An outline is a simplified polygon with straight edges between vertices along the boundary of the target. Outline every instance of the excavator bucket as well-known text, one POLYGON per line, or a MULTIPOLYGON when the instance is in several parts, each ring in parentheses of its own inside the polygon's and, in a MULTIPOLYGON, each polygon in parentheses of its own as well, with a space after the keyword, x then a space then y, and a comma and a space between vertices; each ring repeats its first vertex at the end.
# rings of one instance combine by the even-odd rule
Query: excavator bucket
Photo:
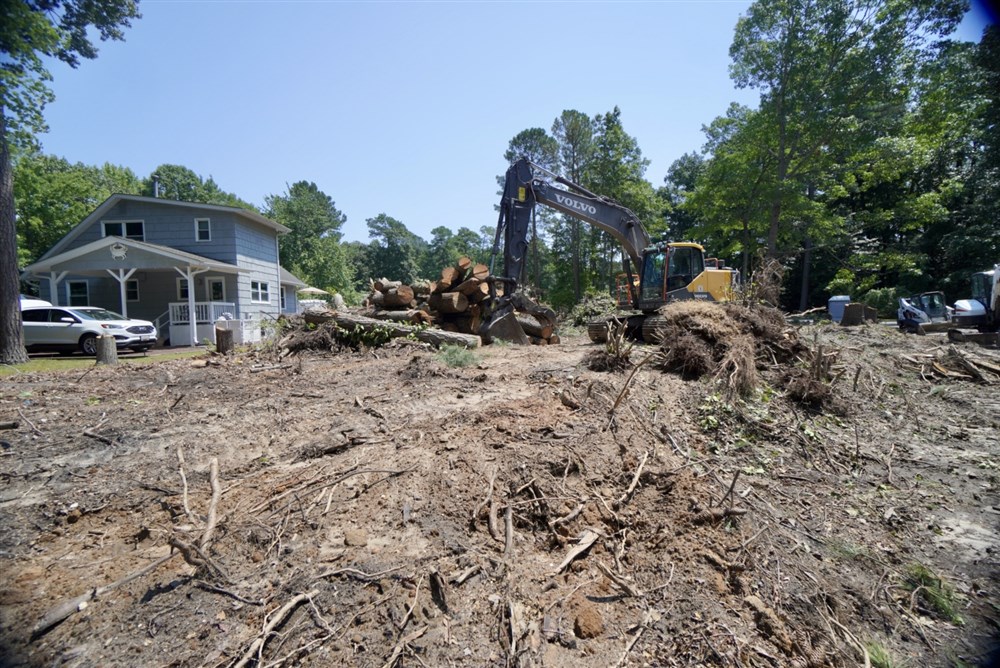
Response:
POLYGON ((498 317, 494 318, 483 327, 482 334, 487 343, 493 340, 502 340, 521 345, 528 345, 529 339, 518 322, 513 311, 509 311, 498 317))

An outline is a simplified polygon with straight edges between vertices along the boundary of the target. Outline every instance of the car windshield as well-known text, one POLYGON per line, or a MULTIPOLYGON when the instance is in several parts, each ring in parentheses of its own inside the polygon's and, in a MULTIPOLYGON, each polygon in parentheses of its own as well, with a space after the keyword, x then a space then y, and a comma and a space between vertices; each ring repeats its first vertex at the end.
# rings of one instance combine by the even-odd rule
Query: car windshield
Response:
POLYGON ((103 309, 90 309, 86 310, 75 310, 74 313, 83 319, 92 320, 110 321, 125 320, 127 319, 120 314, 103 309))

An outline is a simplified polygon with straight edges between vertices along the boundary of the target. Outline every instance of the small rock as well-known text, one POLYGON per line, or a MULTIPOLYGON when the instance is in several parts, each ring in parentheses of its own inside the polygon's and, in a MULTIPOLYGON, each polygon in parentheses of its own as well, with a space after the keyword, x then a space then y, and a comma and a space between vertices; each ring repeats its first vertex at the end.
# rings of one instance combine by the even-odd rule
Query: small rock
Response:
POLYGON ((345 531, 344 540, 346 546, 357 546, 359 547, 366 546, 368 542, 368 534, 362 529, 349 529, 345 531))

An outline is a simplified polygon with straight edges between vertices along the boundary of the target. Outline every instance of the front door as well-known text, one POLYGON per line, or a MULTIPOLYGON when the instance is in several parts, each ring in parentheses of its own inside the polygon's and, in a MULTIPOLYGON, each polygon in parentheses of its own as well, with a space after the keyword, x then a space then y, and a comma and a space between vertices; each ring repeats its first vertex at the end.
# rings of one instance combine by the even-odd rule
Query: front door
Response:
POLYGON ((208 300, 212 302, 225 302, 225 283, 223 278, 214 277, 206 279, 208 292, 208 300))

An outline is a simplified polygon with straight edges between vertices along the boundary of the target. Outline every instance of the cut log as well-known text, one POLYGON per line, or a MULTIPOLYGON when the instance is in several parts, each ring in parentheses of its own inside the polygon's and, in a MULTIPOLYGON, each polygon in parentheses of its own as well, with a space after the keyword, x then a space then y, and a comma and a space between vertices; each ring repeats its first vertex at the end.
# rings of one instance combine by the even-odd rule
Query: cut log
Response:
POLYGON ((447 292, 436 295, 432 295, 428 301, 431 308, 444 313, 461 313, 467 310, 469 303, 465 295, 459 292, 447 292))
POLYGON ((371 331, 377 328, 387 331, 393 337, 404 337, 412 335, 419 340, 438 346, 447 344, 460 346, 468 348, 477 348, 482 344, 479 336, 457 333, 452 333, 433 328, 422 329, 390 321, 378 320, 357 315, 323 309, 309 309, 304 312, 303 317, 307 323, 320 324, 331 321, 335 322, 339 327, 349 330, 359 328, 363 331, 371 331))
POLYGON ((549 337, 548 341, 550 345, 557 345, 559 344, 561 340, 558 334, 553 334, 549 337))
POLYGON ((414 293, 411 287, 407 285, 400 285, 400 286, 388 289, 385 293, 384 300, 384 306, 389 308, 394 307, 408 307, 414 297, 414 293))
POLYGON ((452 267, 445 267, 441 272, 441 278, 436 287, 437 293, 442 293, 450 289, 459 279, 459 271, 456 267, 450 266, 452 267))
POLYGON ((367 314, 369 316, 375 319, 382 320, 389 320, 397 322, 402 322, 416 325, 425 324, 432 324, 434 320, 433 316, 425 311, 417 309, 408 309, 404 310, 375 310, 367 314))
POLYGON ((453 323, 457 326, 458 331, 469 334, 476 334, 479 330, 482 323, 479 315, 470 313, 451 316, 453 323))
POLYGON ((481 282, 478 287, 478 289, 467 296, 470 302, 475 303, 483 302, 482 301, 489 297, 489 284, 485 282, 481 282))
POLYGON ((475 264, 472 269, 471 276, 480 280, 481 281, 485 281, 489 276, 489 267, 484 264, 475 264))
POLYGON ((96 337, 96 364, 103 365, 118 365, 117 346, 115 336, 107 335, 96 337))
POLYGON ((532 345, 548 345, 549 343, 548 339, 529 335, 528 338, 532 345))
POLYGON ((526 334, 530 337, 535 337, 547 340, 552 336, 554 327, 550 324, 544 325, 536 318, 526 313, 518 313, 516 317, 518 322, 526 334))
POLYGON ((234 331, 224 327, 215 326, 216 350, 219 354, 225 355, 233 351, 234 343, 234 331))
POLYGON ((391 288, 396 288, 402 285, 402 281, 395 281, 385 278, 381 278, 373 281, 374 289, 381 292, 387 292, 391 288))
POLYGON ((385 305, 385 298, 384 293, 378 291, 374 291, 368 296, 368 301, 372 306, 380 308, 385 305))
POLYGON ((463 274, 469 270, 473 265, 473 263, 471 259, 465 256, 461 256, 458 260, 455 265, 463 274))
POLYGON ((468 279, 456 287, 454 290, 468 296, 480 291, 480 286, 483 283, 478 279, 473 277, 468 279))
POLYGON ((415 297, 420 296, 425 297, 430 294, 435 283, 424 280, 420 280, 409 284, 413 291, 415 297))

